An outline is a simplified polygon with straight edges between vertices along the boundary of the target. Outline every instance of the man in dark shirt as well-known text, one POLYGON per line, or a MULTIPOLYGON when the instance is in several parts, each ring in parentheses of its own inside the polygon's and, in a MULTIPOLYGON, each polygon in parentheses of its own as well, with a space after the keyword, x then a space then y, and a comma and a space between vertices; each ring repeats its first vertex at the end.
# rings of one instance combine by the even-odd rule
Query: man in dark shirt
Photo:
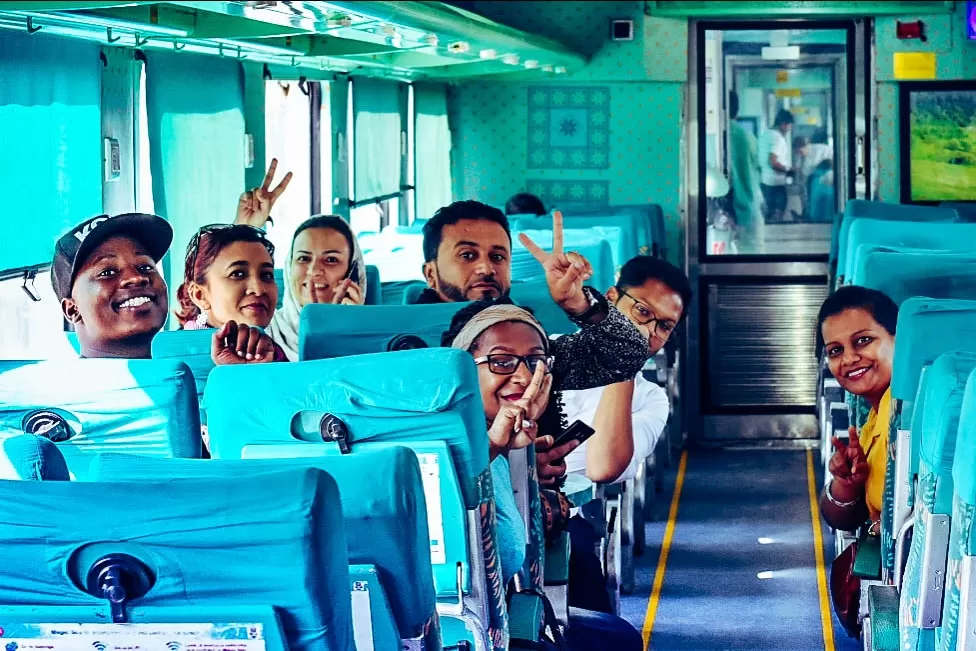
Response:
MULTIPOLYGON (((552 298, 581 329, 576 333, 557 337, 552 343, 554 390, 593 388, 632 379, 642 368, 649 356, 647 334, 641 331, 594 289, 582 283, 593 273, 589 263, 577 253, 564 253, 562 215, 557 211, 553 217, 553 252, 546 253, 523 234, 519 240, 542 265, 552 298)), ((469 301, 507 296, 511 288, 511 238, 508 221, 501 210, 476 201, 458 201, 439 210, 423 227, 424 275, 429 287, 416 299, 418 304, 469 301)))

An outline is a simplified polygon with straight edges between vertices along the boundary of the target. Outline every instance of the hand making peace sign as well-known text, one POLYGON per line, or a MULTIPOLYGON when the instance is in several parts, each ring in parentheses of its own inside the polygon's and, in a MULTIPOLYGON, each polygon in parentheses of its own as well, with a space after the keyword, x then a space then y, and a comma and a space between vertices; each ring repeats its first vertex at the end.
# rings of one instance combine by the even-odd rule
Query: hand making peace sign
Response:
POLYGON ((575 252, 563 253, 563 217, 560 211, 553 211, 553 250, 548 254, 524 233, 519 235, 520 242, 528 249, 535 259, 541 263, 545 271, 546 279, 553 300, 565 311, 571 315, 577 316, 587 311, 590 307, 588 298, 583 291, 583 283, 593 275, 592 266, 584 257, 575 252))
POLYGON ((287 187, 293 177, 292 172, 288 172, 279 184, 272 191, 270 187, 276 172, 278 163, 277 159, 273 158, 261 186, 252 190, 244 192, 240 197, 235 222, 237 224, 245 224, 264 229, 266 223, 271 220, 270 213, 275 203, 287 187))

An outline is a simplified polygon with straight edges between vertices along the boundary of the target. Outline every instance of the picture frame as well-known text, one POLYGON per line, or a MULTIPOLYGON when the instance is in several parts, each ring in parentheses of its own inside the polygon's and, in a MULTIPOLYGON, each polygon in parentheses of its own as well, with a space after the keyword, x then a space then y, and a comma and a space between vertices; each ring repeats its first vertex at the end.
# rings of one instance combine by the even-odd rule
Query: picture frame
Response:
POLYGON ((969 203, 976 203, 976 80, 923 81, 899 83, 899 138, 901 203, 935 205, 945 201, 969 203))

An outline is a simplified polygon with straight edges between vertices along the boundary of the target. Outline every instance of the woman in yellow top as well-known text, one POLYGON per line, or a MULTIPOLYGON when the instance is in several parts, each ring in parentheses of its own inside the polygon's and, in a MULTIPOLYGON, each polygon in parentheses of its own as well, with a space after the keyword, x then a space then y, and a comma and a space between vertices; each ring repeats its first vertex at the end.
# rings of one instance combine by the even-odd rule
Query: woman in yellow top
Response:
POLYGON ((858 435, 855 427, 851 427, 848 444, 833 438, 836 451, 828 464, 832 479, 826 486, 820 501, 823 517, 833 528, 848 531, 855 530, 867 521, 877 522, 880 516, 885 475, 890 409, 890 385, 898 307, 888 296, 879 291, 857 286, 844 286, 828 297, 822 306, 818 318, 818 343, 825 352, 831 372, 843 389, 866 400, 871 407, 868 418, 858 435))

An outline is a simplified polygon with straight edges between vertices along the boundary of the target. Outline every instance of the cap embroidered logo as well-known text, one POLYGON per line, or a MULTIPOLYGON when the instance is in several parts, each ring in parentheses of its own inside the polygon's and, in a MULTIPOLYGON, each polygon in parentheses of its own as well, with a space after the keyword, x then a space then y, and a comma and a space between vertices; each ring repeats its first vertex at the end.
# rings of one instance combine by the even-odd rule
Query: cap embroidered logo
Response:
POLYGON ((78 239, 79 243, 83 242, 94 228, 100 224, 110 219, 108 216, 96 218, 87 223, 74 233, 74 236, 78 239))

